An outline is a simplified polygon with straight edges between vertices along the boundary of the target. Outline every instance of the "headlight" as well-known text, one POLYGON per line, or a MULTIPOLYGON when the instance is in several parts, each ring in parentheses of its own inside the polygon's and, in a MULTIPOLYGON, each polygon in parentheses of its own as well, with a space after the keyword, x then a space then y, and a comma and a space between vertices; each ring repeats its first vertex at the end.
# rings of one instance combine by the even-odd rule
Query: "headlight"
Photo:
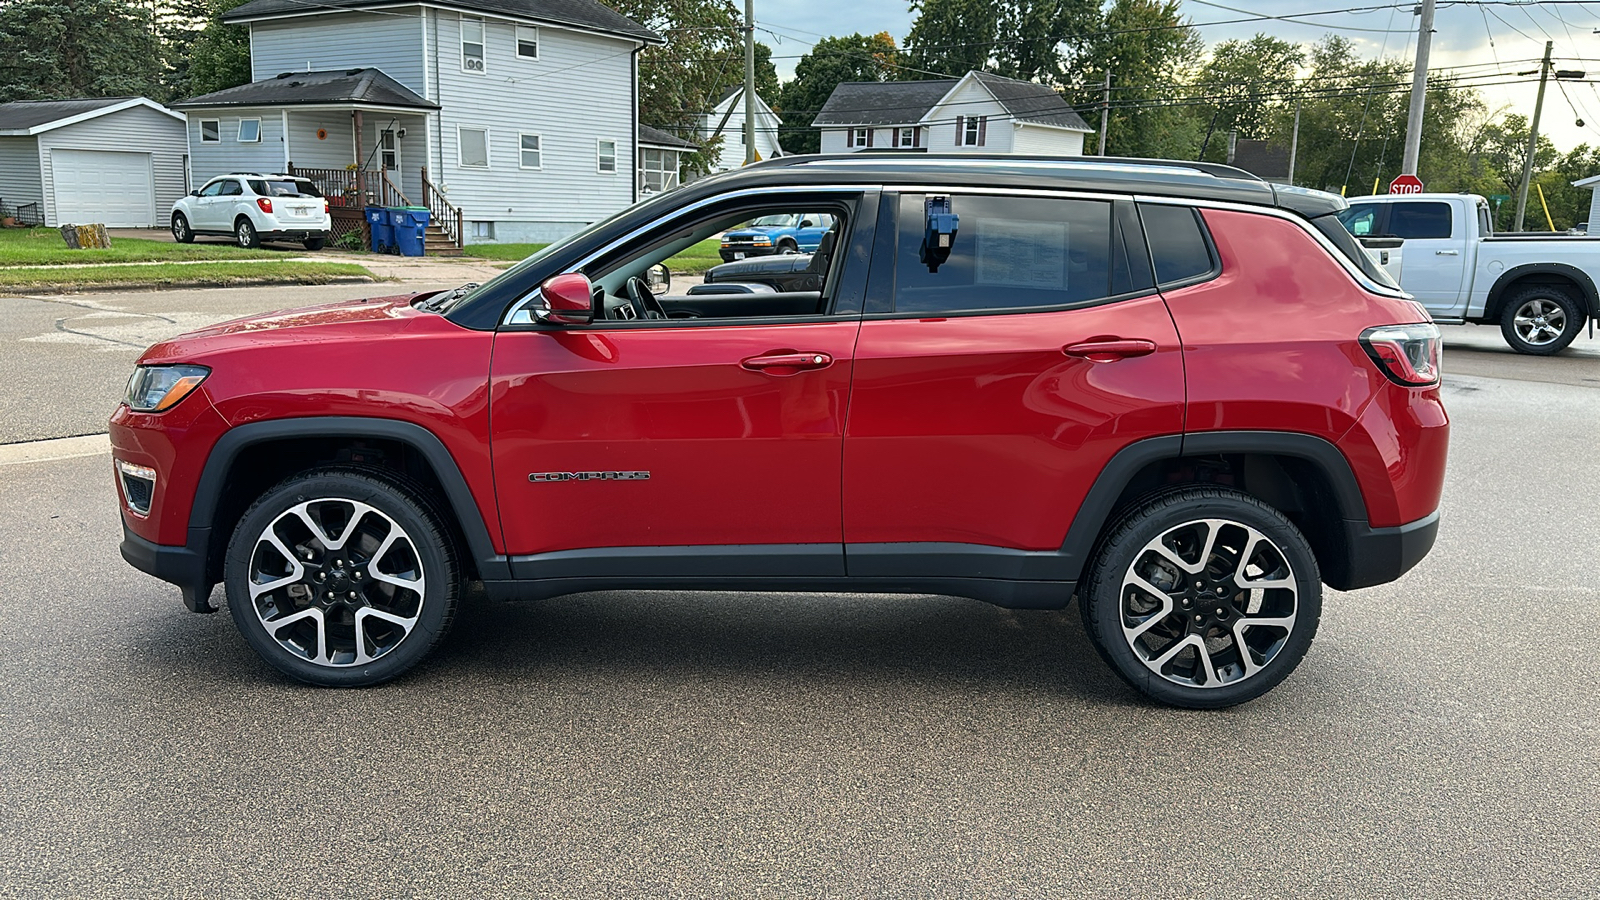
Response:
POLYGON ((139 367, 130 378, 125 401, 131 409, 137 412, 161 412, 175 405, 200 385, 211 371, 206 367, 190 365, 139 367))

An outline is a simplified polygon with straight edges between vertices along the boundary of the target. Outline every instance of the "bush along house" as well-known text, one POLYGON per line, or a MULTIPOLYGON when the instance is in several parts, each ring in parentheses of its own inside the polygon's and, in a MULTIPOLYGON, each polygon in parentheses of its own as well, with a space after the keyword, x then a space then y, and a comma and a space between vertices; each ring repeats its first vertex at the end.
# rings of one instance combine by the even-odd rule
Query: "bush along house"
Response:
POLYGON ((636 115, 637 53, 662 39, 655 33, 594 0, 431 0, 425 5, 394 4, 392 0, 251 0, 225 14, 224 22, 249 26, 253 82, 172 104, 187 116, 192 186, 228 172, 295 172, 317 181, 335 211, 335 231, 360 227, 360 208, 369 204, 427 206, 436 224, 428 242, 437 250, 468 243, 552 241, 623 208, 639 197, 639 133, 636 115))

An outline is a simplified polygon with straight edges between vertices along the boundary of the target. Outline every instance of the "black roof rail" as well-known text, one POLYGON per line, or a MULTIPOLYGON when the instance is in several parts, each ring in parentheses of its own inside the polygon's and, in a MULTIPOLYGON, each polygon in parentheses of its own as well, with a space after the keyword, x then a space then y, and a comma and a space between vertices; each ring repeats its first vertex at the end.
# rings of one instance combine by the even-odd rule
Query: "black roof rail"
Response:
POLYGON ((1074 167, 1113 166, 1142 166, 1197 171, 1214 177, 1264 183, 1266 179, 1245 170, 1223 164, 1210 162, 1128 157, 1016 155, 1008 154, 932 153, 909 154, 881 148, 857 151, 845 154, 808 154, 777 157, 748 165, 742 168, 775 168, 787 165, 821 164, 864 158, 887 162, 899 161, 909 165, 932 161, 943 162, 953 161, 977 164, 1036 163, 1052 163, 1074 167))

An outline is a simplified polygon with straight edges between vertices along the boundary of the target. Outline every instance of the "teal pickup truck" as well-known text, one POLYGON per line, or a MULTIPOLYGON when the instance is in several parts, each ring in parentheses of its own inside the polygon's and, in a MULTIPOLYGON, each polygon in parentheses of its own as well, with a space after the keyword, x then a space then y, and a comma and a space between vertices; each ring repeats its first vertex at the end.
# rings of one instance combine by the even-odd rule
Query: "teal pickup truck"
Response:
POLYGON ((835 224, 834 215, 823 213, 785 213, 765 216, 725 233, 720 242, 720 257, 726 262, 762 255, 808 253, 817 249, 822 237, 835 224))

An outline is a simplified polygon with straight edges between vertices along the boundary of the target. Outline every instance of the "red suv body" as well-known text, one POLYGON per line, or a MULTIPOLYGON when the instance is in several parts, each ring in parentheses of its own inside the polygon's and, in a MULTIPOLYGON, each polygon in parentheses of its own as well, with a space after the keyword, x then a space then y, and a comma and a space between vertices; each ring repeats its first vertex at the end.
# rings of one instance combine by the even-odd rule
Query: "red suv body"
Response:
POLYGON ((1228 706, 1270 690, 1301 658, 1320 617, 1320 584, 1346 590, 1397 579, 1429 551, 1436 533, 1449 425, 1438 392, 1438 336, 1426 313, 1371 263, 1336 222, 1341 197, 1272 186, 1227 167, 1142 161, 800 157, 755 166, 653 198, 546 250, 483 286, 290 311, 220 324, 150 348, 110 424, 129 562, 180 587, 191 610, 209 611, 212 586, 225 581, 230 609, 250 643, 284 672, 320 684, 363 684, 394 677, 426 654, 453 618, 459 585, 480 580, 491 597, 534 598, 598 589, 846 590, 956 594, 1014 607, 1058 608, 1078 596, 1091 638, 1118 674, 1160 701, 1190 706, 1228 706), (646 277, 683 248, 756 216, 800 209, 832 212, 837 222, 820 249, 821 292, 656 297, 646 277))

